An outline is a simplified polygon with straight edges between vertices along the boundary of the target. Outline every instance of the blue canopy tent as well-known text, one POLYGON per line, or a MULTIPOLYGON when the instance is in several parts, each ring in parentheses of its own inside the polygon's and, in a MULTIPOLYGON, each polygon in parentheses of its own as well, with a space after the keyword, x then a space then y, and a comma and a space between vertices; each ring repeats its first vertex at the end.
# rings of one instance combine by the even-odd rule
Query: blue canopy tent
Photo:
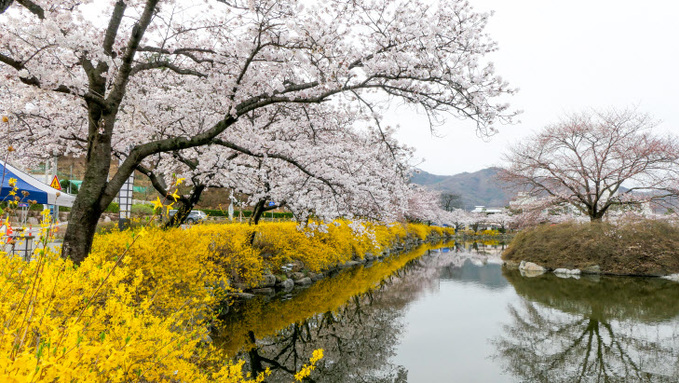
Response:
POLYGON ((0 201, 8 201, 15 198, 9 194, 14 188, 9 185, 9 180, 13 178, 17 180, 16 185, 17 189, 16 194, 24 203, 28 200, 34 200, 38 203, 43 204, 67 207, 71 207, 76 197, 53 188, 46 184, 34 178, 28 174, 0 160, 0 179, 2 179, 2 186, 0 192, 0 201), (29 192, 28 196, 24 197, 22 192, 29 192))

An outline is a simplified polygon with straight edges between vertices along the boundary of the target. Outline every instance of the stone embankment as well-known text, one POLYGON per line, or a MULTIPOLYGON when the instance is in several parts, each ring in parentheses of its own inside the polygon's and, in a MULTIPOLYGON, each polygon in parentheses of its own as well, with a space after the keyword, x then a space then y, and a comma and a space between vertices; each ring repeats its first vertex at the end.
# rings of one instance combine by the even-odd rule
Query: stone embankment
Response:
POLYGON ((233 287, 241 291, 230 295, 237 299, 249 299, 253 298, 257 295, 272 296, 281 293, 288 293, 299 288, 306 288, 310 286, 314 283, 325 278, 333 276, 343 270, 363 265, 369 264, 372 262, 413 250, 425 243, 436 243, 449 240, 452 240, 453 236, 431 234, 424 240, 417 238, 409 237, 378 254, 367 253, 362 256, 355 255, 351 260, 327 269, 320 273, 314 273, 300 269, 301 265, 293 263, 282 266, 280 273, 272 274, 264 274, 257 286, 251 287, 239 284, 233 284, 233 287))

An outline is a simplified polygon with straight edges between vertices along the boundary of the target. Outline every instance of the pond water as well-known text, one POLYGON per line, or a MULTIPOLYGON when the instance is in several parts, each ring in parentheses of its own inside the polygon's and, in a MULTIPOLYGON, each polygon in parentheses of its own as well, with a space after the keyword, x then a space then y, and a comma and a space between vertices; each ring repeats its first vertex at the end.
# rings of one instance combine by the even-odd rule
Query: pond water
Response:
POLYGON ((268 367, 273 372, 266 382, 291 382, 294 374, 309 359, 314 349, 323 349, 325 355, 308 381, 326 382, 679 382, 679 284, 656 278, 588 277, 563 279, 550 274, 532 278, 522 277, 518 272, 503 269, 499 258, 500 246, 465 246, 448 244, 444 247, 425 246, 410 253, 340 273, 294 294, 270 299, 257 298, 234 307, 215 332, 215 342, 240 359, 245 359, 248 370, 256 372, 268 367))

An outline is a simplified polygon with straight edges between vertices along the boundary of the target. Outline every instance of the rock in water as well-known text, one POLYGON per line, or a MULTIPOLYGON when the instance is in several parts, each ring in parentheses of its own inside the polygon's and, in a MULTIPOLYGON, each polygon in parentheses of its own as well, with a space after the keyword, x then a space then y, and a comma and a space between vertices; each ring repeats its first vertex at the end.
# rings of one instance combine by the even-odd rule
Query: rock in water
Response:
POLYGON ((280 285, 285 292, 287 292, 291 291, 294 287, 295 284, 293 280, 291 279, 286 279, 280 283, 280 285))
POLYGON ((545 273, 547 269, 541 266, 531 262, 522 261, 519 266, 520 271, 522 276, 529 277, 533 277, 541 275, 545 273))
POLYGON ((276 278, 274 275, 270 274, 265 274, 260 284, 260 287, 271 287, 275 285, 276 283, 276 278))
POLYGON ((589 266, 582 269, 582 273, 587 274, 599 274, 601 273, 601 269, 599 265, 591 265, 593 266, 589 266))

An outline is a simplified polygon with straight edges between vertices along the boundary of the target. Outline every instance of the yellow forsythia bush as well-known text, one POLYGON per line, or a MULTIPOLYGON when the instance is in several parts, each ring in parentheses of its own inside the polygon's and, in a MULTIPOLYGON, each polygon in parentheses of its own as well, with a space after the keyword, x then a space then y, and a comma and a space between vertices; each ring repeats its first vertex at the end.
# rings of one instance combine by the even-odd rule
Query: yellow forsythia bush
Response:
MULTIPOLYGON (((198 263, 199 257, 188 251, 175 252, 169 247, 151 251, 151 242, 161 231, 150 230, 147 238, 132 235, 128 232, 97 239, 93 253, 77 268, 51 251, 45 251, 30 263, 2 253, 0 257, 0 382, 145 382, 149 381, 206 382, 212 381, 233 382, 249 381, 241 369, 242 364, 230 364, 225 356, 202 341, 207 336, 207 325, 211 317, 210 308, 216 298, 216 288, 205 288, 218 285, 216 277, 208 272, 209 265, 198 263), (116 249, 108 254, 105 249, 116 249)), ((188 250, 192 243, 176 243, 177 248, 188 250)))
POLYGON ((77 267, 54 252, 42 249, 32 262, 25 262, 16 257, 0 254, 0 382, 213 382, 263 381, 265 375, 253 378, 242 372, 242 363, 230 363, 228 357, 205 341, 217 306, 229 291, 229 280, 254 285, 265 272, 292 260, 302 262, 310 271, 319 271, 368 252, 377 252, 410 235, 421 238, 440 229, 419 225, 373 225, 356 231, 346 222, 336 222, 317 229, 300 229, 293 223, 267 223, 256 226, 237 224, 195 226, 186 230, 153 228, 96 235, 90 256, 77 267))

